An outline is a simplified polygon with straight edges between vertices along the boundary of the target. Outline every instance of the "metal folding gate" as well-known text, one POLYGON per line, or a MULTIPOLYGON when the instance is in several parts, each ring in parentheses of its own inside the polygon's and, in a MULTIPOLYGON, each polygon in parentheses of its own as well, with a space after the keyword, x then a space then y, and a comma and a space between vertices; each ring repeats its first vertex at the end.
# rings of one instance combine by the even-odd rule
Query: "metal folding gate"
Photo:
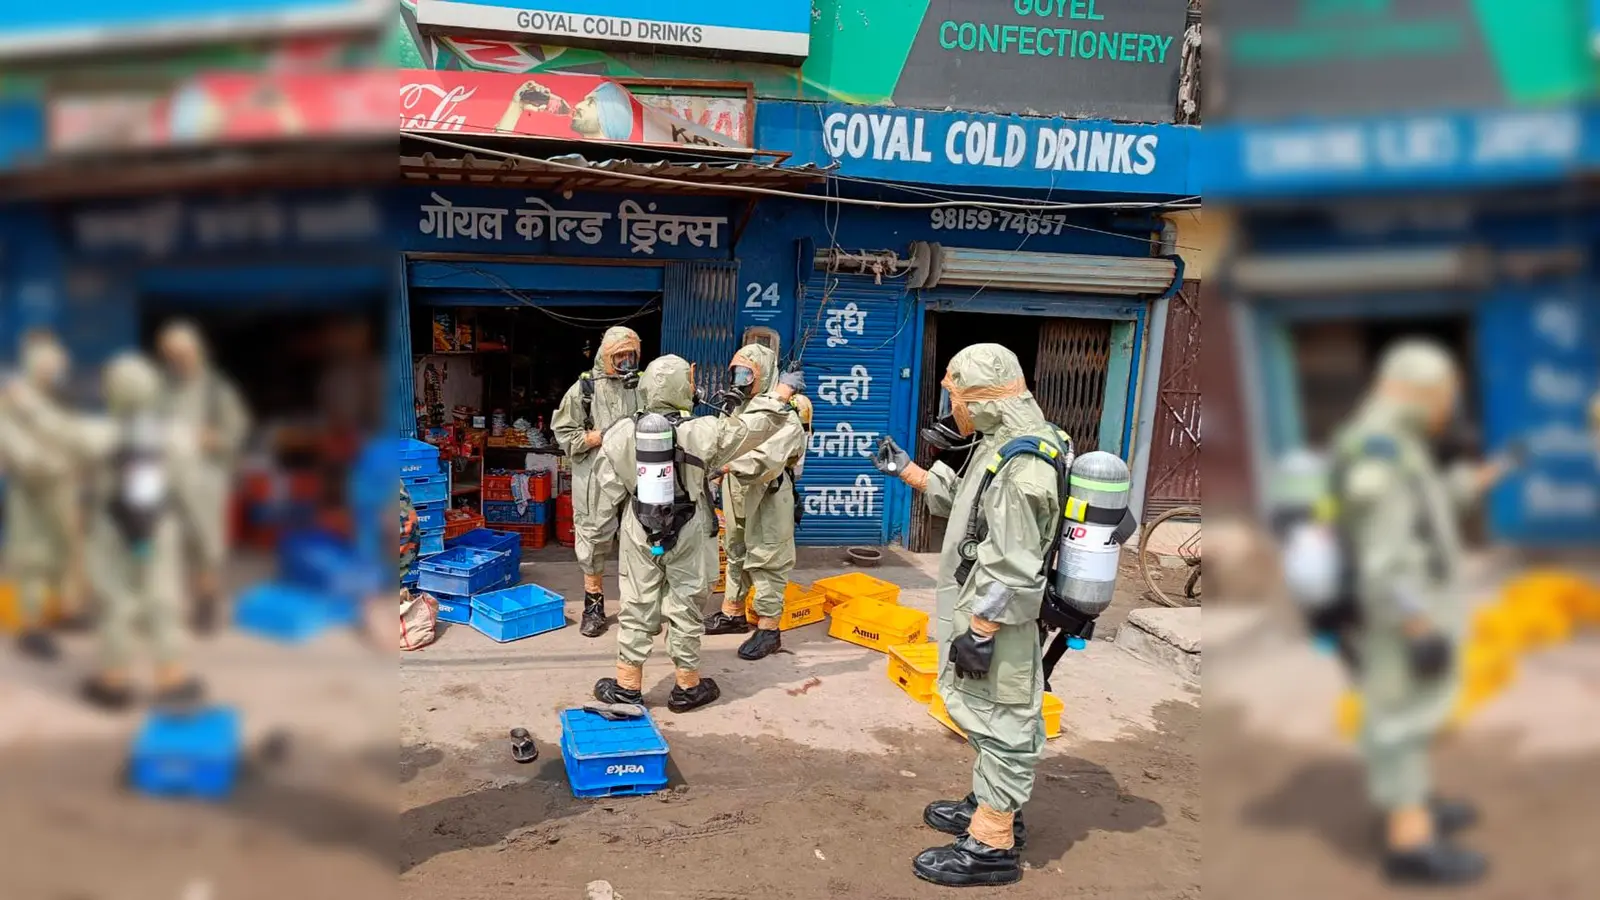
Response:
POLYGON ((1199 307, 1200 285, 1190 282, 1170 302, 1158 384, 1155 417, 1151 435, 1150 458, 1143 517, 1147 521, 1176 506, 1199 504, 1201 500, 1200 463, 1201 388, 1200 383, 1201 320, 1199 307))
POLYGON ((664 281, 661 353, 679 356, 696 365, 696 380, 705 397, 711 397, 724 387, 728 365, 738 348, 737 317, 738 261, 723 262, 675 262, 667 264, 664 281))
POLYGON ((1098 449, 1101 417, 1103 408, 1111 343, 1111 321, 1092 319, 1052 319, 1041 323, 1033 382, 1033 392, 1047 419, 1068 432, 1079 452, 1098 449))

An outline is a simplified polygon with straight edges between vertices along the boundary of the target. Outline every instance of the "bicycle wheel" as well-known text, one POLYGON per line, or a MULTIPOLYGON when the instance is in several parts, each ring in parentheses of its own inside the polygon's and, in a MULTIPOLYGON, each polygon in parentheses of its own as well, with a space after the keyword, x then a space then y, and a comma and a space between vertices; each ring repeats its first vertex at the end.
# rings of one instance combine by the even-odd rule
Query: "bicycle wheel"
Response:
POLYGON ((1152 599, 1164 606, 1175 607, 1193 605, 1199 600, 1197 589, 1192 599, 1185 595, 1198 586, 1198 580, 1191 581, 1191 576, 1198 571, 1201 557, 1201 511, 1199 507, 1185 506, 1171 509, 1142 527, 1139 550, 1140 571, 1152 599))

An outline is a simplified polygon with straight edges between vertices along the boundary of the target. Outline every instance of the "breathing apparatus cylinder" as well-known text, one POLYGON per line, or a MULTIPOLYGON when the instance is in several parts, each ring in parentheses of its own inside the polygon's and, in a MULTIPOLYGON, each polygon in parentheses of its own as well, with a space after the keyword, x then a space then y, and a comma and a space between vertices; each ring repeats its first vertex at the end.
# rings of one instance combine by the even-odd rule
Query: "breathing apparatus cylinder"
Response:
MULTIPOLYGON (((638 420, 635 431, 637 482, 636 494, 640 520, 648 532, 656 534, 662 533, 670 521, 676 499, 675 454, 674 432, 671 422, 663 415, 651 413, 643 416, 638 420)), ((660 544, 655 544, 650 548, 653 555, 662 555, 664 551, 660 544)))
POLYGON ((1130 493, 1130 470, 1121 459, 1109 452, 1095 451, 1077 457, 1072 466, 1069 488, 1068 521, 1062 531, 1055 585, 1056 591, 1072 610, 1091 620, 1107 609, 1113 600, 1122 543, 1127 539, 1126 526, 1118 527, 1127 517, 1130 493))

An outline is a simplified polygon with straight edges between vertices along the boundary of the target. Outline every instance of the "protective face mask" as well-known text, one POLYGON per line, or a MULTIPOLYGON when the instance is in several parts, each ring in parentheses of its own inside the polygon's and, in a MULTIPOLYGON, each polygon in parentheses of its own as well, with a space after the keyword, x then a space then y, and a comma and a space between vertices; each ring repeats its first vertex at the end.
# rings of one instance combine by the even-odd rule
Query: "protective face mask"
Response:
POLYGON ((938 452, 961 451, 969 449, 981 440, 981 435, 975 432, 971 434, 962 434, 953 415, 946 415, 920 430, 920 437, 938 452))
POLYGON ((638 354, 632 351, 615 356, 613 361, 615 369, 618 374, 625 375, 633 374, 637 372, 639 359, 638 354))

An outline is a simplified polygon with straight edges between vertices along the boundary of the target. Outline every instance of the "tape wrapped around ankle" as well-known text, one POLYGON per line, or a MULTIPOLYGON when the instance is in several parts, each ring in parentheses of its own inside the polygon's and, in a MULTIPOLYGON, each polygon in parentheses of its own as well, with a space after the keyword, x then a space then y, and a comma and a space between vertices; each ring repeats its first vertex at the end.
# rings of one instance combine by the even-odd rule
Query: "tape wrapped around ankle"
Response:
POLYGON ((584 574, 584 589, 586 593, 597 594, 603 593, 603 576, 598 574, 584 574))
POLYGON ((777 630, 779 626, 779 617, 763 616, 758 619, 757 627, 762 630, 777 630))
POLYGON ((742 617, 744 614, 744 609, 738 598, 726 593, 720 610, 729 617, 742 617))
POLYGON ((929 475, 927 470, 914 463, 910 463, 905 467, 900 476, 902 481, 912 488, 923 491, 927 486, 929 475))
POLYGON ((1014 813, 999 813, 981 804, 975 810, 968 830, 972 837, 984 845, 997 849, 1012 849, 1014 842, 1013 825, 1014 813))
POLYGON ((642 686, 642 666, 636 666, 623 663, 617 663, 617 680, 618 686, 626 690, 639 691, 642 686))
POLYGON ((676 671, 676 682, 678 687, 688 690, 693 688, 699 685, 701 680, 698 671, 692 671, 680 669, 676 671))

